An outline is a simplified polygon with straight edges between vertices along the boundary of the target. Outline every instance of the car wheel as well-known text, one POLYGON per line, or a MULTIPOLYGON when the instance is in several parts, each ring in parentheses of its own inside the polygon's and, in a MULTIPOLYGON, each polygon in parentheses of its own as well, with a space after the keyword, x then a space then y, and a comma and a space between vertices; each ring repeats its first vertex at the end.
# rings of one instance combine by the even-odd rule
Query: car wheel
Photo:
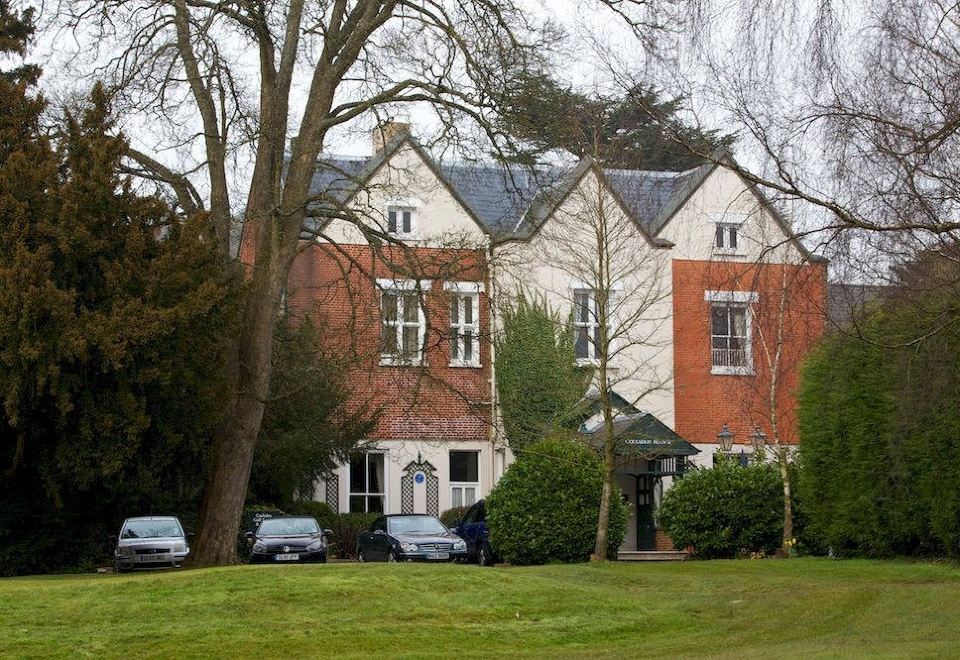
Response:
POLYGON ((491 549, 487 543, 483 543, 478 551, 478 564, 481 566, 492 566, 494 563, 491 549))
POLYGON ((121 562, 117 559, 114 564, 114 573, 125 573, 130 571, 131 569, 123 566, 121 562))
POLYGON ((387 561, 390 562, 397 562, 398 560, 396 555, 394 551, 390 550, 388 553, 387 557, 387 561))
POLYGON ((360 563, 365 563, 366 561, 364 554, 362 550, 358 548, 357 554, 357 558, 360 563))
POLYGON ((324 564, 327 563, 327 555, 325 554, 323 555, 321 555, 318 562, 324 564))

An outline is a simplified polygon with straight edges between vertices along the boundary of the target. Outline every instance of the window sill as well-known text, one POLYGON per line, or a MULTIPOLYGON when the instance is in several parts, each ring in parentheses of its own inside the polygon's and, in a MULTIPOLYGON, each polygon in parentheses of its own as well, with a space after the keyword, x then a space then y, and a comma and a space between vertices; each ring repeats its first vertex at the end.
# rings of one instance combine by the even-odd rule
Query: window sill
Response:
POLYGON ((747 254, 734 250, 727 250, 715 248, 713 252, 713 256, 722 257, 745 258, 747 254))
POLYGON ((482 364, 479 362, 468 362, 455 360, 449 362, 448 366, 452 368, 481 368, 482 364))
POLYGON ((596 358, 575 358, 575 366, 580 367, 599 367, 600 360, 596 358))
POLYGON ((754 376, 755 374, 753 367, 737 367, 711 366, 711 375, 722 375, 745 376, 754 376))
POLYGON ((404 367, 418 367, 427 366, 427 362, 421 358, 403 358, 388 356, 381 356, 378 366, 404 367))

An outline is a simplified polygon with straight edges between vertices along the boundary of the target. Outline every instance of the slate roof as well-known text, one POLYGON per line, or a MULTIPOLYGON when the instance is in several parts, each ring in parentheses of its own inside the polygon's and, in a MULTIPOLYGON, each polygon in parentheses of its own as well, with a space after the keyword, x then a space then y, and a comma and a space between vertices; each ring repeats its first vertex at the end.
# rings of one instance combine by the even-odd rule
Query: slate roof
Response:
MULTIPOLYGON (((323 157, 314 178, 312 189, 314 195, 322 194, 343 204, 405 143, 415 149, 488 234, 497 240, 527 239, 548 216, 560 199, 575 186, 585 172, 597 166, 587 158, 571 168, 549 167, 526 168, 462 163, 437 164, 409 134, 400 134, 373 157, 323 157)), ((726 152, 718 152, 710 163, 683 172, 635 170, 606 168, 601 171, 610 188, 655 244, 666 244, 655 238, 674 214, 717 166, 716 162, 730 158, 726 152)), ((789 234, 790 228, 758 190, 757 196, 789 234)), ((799 240, 794 239, 803 253, 813 258, 799 240)))

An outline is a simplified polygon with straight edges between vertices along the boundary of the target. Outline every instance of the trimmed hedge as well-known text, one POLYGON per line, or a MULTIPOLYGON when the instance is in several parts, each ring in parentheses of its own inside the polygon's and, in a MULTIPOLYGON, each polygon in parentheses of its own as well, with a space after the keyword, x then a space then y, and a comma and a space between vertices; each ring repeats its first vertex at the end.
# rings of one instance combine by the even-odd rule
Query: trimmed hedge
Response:
POLYGON ((658 513, 660 523, 678 548, 692 547, 696 557, 705 559, 720 558, 731 558, 756 552, 773 553, 781 543, 783 528, 783 495, 782 482, 775 466, 768 464, 758 464, 742 467, 734 460, 726 460, 711 469, 693 471, 676 481, 664 495, 658 513))
MULTIPOLYGON (((927 285, 906 289, 870 312, 857 329, 869 342, 839 332, 827 338, 806 363, 799 395, 800 454, 802 467, 798 486, 808 523, 807 535, 817 544, 840 556, 894 557, 903 555, 960 557, 960 405, 960 327, 943 319, 956 319, 956 284, 948 291, 927 285), (923 334, 930 334, 922 342, 912 342, 923 334)), ((956 277, 955 265, 948 272, 956 277)))
MULTIPOLYGON (((600 459, 592 449, 568 439, 557 438, 539 441, 527 447, 507 470, 486 501, 487 521, 494 550, 505 561, 519 565, 587 561, 594 550, 603 475, 600 459)), ((609 538, 609 549, 614 557, 626 531, 627 512, 618 492, 611 504, 609 538)))

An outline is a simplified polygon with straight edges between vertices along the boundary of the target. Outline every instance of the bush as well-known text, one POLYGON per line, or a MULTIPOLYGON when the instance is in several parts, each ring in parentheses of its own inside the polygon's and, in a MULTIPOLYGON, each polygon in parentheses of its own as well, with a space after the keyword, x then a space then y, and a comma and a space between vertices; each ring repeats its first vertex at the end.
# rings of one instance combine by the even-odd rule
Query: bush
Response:
POLYGON ((715 468, 695 471, 676 481, 663 497, 658 513, 660 523, 678 548, 692 547, 696 557, 705 559, 733 557, 754 552, 773 553, 781 544, 783 528, 782 483, 775 465, 760 464, 741 467, 736 460, 721 461, 715 468))
POLYGON ((342 559, 356 559, 357 540, 360 533, 367 530, 380 515, 376 513, 340 513, 334 517, 330 528, 333 532, 329 551, 332 555, 342 559))
POLYGON ((470 507, 466 506, 459 507, 454 507, 442 512, 439 517, 442 523, 449 528, 455 527, 463 517, 470 507))
MULTIPOLYGON (((503 560, 517 565, 586 561, 594 550, 603 476, 601 462, 592 449, 568 439, 557 438, 539 441, 529 446, 507 470, 487 499, 487 520, 494 549, 503 560)), ((618 493, 611 503, 609 537, 609 551, 615 553, 622 541, 626 528, 627 512, 618 493)))
POLYGON ((322 529, 333 529, 334 522, 338 514, 334 511, 332 507, 325 502, 315 501, 295 501, 288 508, 289 515, 307 516, 315 518, 322 529))

